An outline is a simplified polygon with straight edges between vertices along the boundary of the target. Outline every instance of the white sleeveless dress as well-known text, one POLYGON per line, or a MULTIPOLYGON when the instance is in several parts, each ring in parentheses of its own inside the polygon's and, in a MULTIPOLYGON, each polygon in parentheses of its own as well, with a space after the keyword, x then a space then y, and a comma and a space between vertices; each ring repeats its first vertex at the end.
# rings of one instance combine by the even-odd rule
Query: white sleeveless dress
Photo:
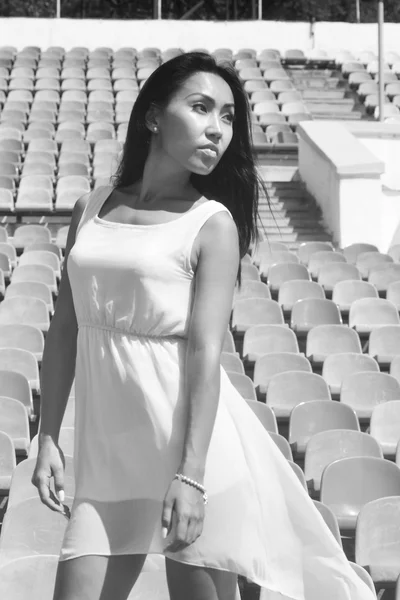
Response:
POLYGON ((93 191, 82 217, 67 265, 79 328, 75 388, 75 438, 74 459, 76 492, 59 559, 66 560, 86 555, 157 554, 185 563, 235 572, 276 593, 273 598, 304 600, 373 600, 373 594, 353 570, 344 553, 283 455, 250 407, 234 387, 222 366, 219 404, 206 463, 204 484, 209 495, 202 534, 193 544, 177 553, 164 551, 172 536, 161 537, 161 519, 163 499, 182 458, 188 403, 184 396, 185 356, 189 323, 194 292, 194 275, 190 265, 191 247, 202 225, 214 214, 228 208, 214 200, 206 201, 171 221, 152 225, 132 225, 107 222, 97 215, 112 190, 110 186, 93 191))

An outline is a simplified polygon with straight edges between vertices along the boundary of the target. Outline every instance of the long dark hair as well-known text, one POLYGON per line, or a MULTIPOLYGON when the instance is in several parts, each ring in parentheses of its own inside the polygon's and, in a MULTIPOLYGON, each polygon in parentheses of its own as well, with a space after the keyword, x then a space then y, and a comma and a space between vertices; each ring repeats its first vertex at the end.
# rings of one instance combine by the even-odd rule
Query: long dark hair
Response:
MULTIPOLYGON (((148 155, 151 133, 146 125, 145 116, 152 103, 163 109, 172 97, 188 78, 197 72, 213 73, 225 80, 230 87, 234 98, 235 110, 232 139, 226 151, 213 171, 207 176, 191 173, 190 183, 204 196, 218 201, 225 205, 231 213, 238 230, 240 258, 244 257, 252 243, 256 245, 260 242, 260 234, 257 227, 257 217, 261 220, 258 212, 259 188, 261 186, 268 199, 268 191, 256 168, 252 147, 252 133, 251 110, 247 94, 232 64, 228 61, 218 61, 208 53, 195 51, 181 54, 163 63, 148 77, 139 93, 132 110, 121 160, 112 181, 116 188, 123 188, 133 184, 142 177, 146 160, 148 155)), ((241 267, 239 263, 238 283, 241 287, 241 267)))

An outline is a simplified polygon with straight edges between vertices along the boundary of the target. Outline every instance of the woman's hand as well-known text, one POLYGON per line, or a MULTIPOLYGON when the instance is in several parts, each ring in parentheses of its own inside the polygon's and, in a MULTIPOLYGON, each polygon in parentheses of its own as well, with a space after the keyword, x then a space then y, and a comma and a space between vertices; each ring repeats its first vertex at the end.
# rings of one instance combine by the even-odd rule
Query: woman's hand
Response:
POLYGON ((34 472, 31 481, 34 486, 37 487, 41 502, 54 511, 65 515, 65 508, 62 503, 64 499, 64 476, 65 460, 64 455, 60 447, 54 443, 51 439, 46 439, 40 446, 34 472), (55 496, 50 487, 51 477, 54 477, 54 486, 57 496, 55 496))
POLYGON ((204 513, 204 501, 201 491, 192 486, 175 478, 171 483, 164 499, 162 518, 162 527, 166 529, 166 536, 171 532, 173 519, 176 523, 174 534, 169 544, 164 550, 171 552, 179 551, 191 544, 199 537, 203 529, 204 513))

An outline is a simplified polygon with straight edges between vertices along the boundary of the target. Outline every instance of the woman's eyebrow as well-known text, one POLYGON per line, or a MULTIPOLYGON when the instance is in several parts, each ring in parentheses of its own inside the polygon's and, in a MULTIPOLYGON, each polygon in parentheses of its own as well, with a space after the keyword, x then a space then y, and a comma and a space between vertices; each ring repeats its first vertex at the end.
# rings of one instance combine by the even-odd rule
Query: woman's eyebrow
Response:
MULTIPOLYGON (((211 97, 206 94, 199 92, 194 92, 185 97, 185 99, 193 95, 198 95, 202 96, 207 99, 212 103, 215 104, 215 100, 211 97)), ((223 106, 226 107, 230 107, 234 108, 234 103, 227 103, 223 106)))

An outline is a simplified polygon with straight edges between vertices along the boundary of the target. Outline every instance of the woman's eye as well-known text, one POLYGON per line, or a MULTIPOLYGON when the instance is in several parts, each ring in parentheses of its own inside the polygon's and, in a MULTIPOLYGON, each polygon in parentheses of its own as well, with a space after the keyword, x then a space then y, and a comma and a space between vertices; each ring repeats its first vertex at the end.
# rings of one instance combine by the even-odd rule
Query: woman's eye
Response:
POLYGON ((193 105, 194 107, 194 108, 199 106, 205 109, 206 109, 205 105, 201 103, 197 103, 193 105))

